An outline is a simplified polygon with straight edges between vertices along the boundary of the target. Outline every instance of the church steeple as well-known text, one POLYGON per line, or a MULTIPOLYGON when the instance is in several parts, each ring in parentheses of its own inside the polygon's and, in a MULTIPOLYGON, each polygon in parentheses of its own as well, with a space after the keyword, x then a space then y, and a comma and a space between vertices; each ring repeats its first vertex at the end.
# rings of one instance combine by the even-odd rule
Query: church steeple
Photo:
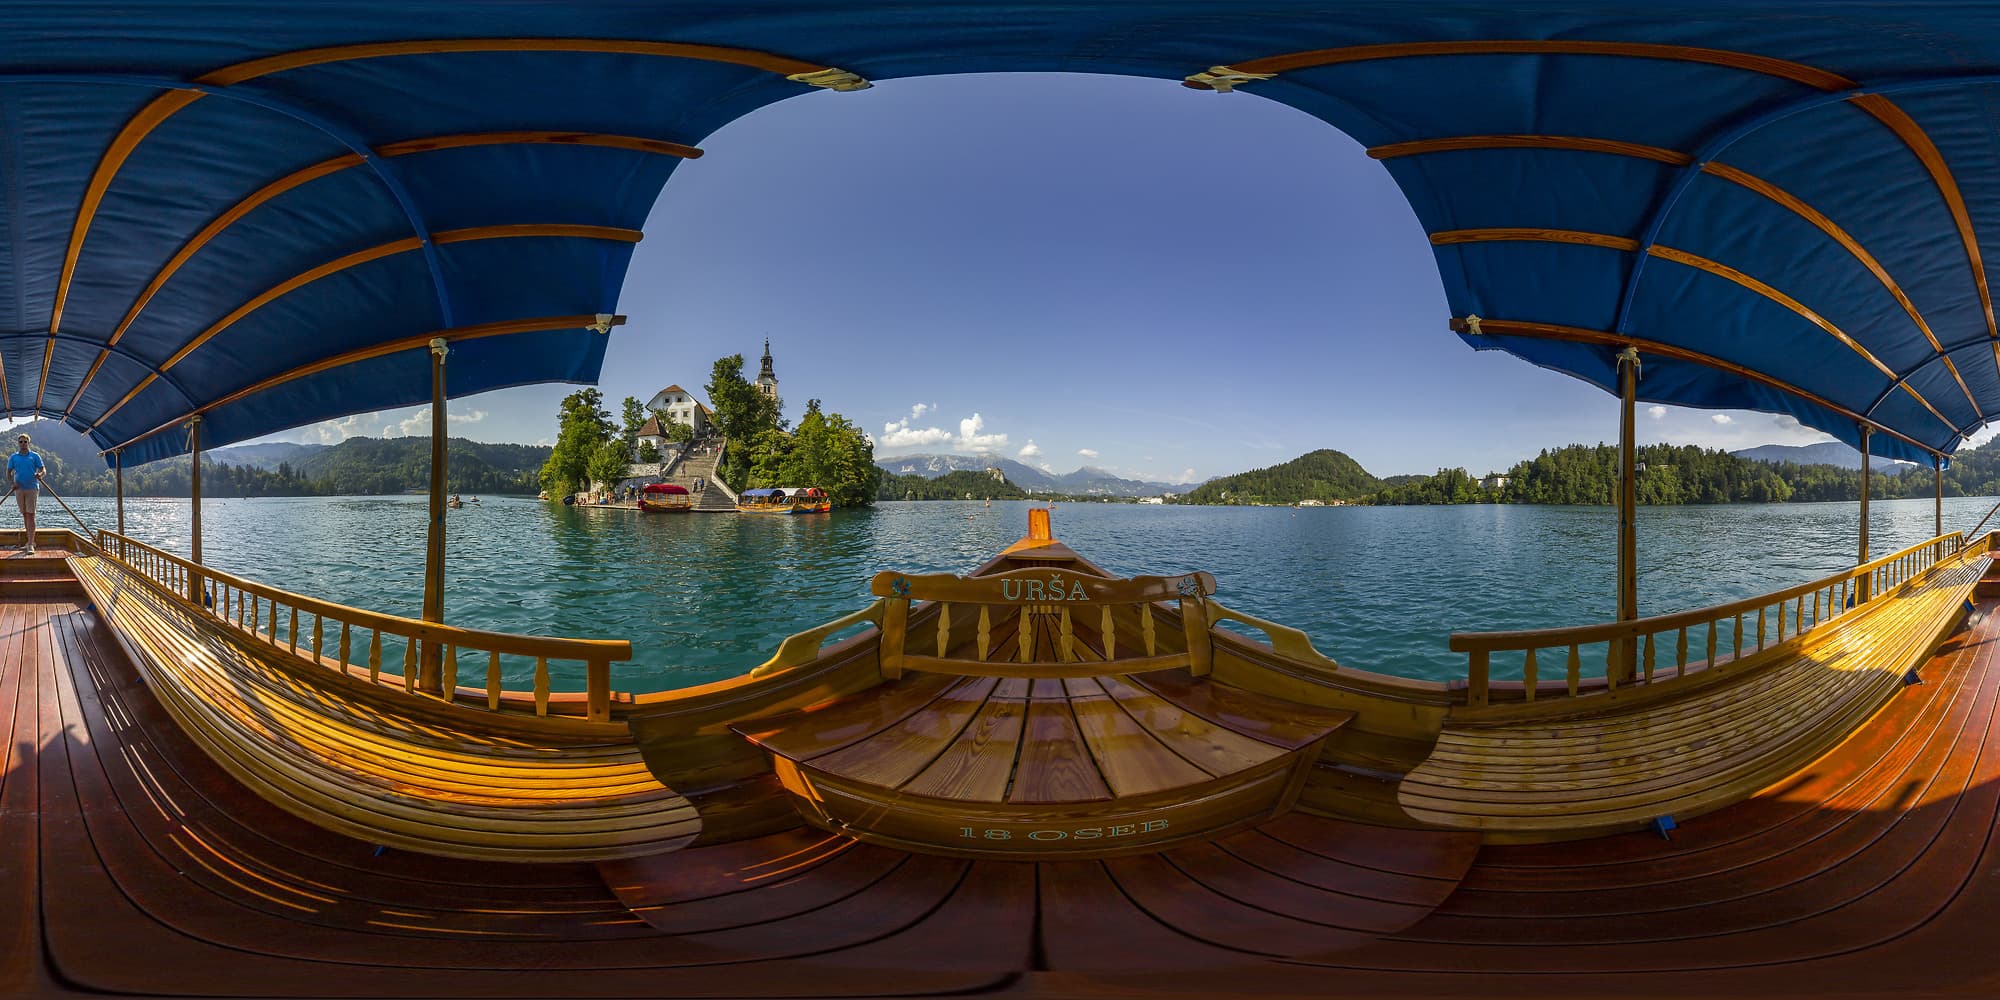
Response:
POLYGON ((770 350, 770 344, 767 336, 765 340, 760 372, 756 382, 759 390, 767 396, 776 397, 778 380, 774 373, 773 360, 770 350))

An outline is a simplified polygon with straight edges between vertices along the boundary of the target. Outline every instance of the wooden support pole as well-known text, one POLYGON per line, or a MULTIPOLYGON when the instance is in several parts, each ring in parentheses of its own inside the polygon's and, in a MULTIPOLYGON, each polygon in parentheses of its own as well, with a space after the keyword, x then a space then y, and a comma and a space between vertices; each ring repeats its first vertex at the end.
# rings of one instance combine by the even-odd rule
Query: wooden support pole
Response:
POLYGON ((1942 458, 1934 455, 1934 537, 1939 537, 1943 535, 1942 526, 1942 500, 1943 496, 1942 481, 1942 458))
MULTIPOLYGON (((1861 462, 1860 473, 1858 549, 1857 565, 1865 564, 1869 558, 1870 440, 1872 430, 1867 424, 1859 425, 1861 462)), ((1863 577, 1860 600, 1864 602, 1872 597, 1867 577, 1863 577)))
MULTIPOLYGON (((1636 385, 1639 377, 1640 361, 1636 350, 1628 347, 1617 355, 1620 384, 1621 414, 1619 456, 1619 479, 1616 499, 1618 522, 1617 555, 1617 616, 1620 621, 1635 621, 1638 616, 1636 585, 1636 472, 1635 419, 1636 385)), ((1617 682, 1630 681, 1634 675, 1637 645, 1634 639, 1620 639, 1615 667, 1617 682)))
POLYGON ((126 533, 123 481, 122 474, 122 449, 115 449, 113 453, 114 459, 114 473, 116 504, 116 517, 117 533, 122 536, 126 533))
MULTIPOLYGON (((449 349, 443 337, 430 341, 432 388, 432 439, 429 490, 429 517, 422 616, 425 621, 442 623, 446 519, 445 490, 447 466, 447 428, 445 392, 445 359, 449 349)), ((431 641, 422 646, 417 686, 426 693, 442 694, 442 646, 431 641)))
MULTIPOLYGON (((203 561, 202 542, 201 485, 201 415, 195 415, 189 420, 191 469, 190 480, 191 510, 191 562, 199 566, 203 561)), ((201 603, 202 589, 199 573, 189 572, 188 577, 188 598, 197 604, 201 603)))

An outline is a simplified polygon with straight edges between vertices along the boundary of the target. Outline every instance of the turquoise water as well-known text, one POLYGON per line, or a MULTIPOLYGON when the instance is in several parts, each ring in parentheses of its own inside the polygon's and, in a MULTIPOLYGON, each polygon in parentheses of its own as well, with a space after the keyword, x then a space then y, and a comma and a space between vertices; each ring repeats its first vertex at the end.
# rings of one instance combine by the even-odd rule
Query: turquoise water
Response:
MULTIPOLYGON (((504 631, 632 640, 636 660, 614 666, 614 686, 638 692, 691 685, 738 674, 767 658, 784 636, 867 605, 867 580, 879 569, 968 572, 1024 533, 1028 503, 895 503, 813 517, 665 516, 574 509, 529 498, 490 498, 449 515, 447 619, 456 624, 504 631)), ((1462 677, 1465 661, 1444 645, 1453 630, 1534 628, 1601 621, 1613 617, 1613 513, 1609 508, 1502 506, 1289 509, 1063 504, 1054 513, 1055 534, 1087 557, 1121 574, 1212 571, 1224 604, 1307 631, 1322 651, 1351 667, 1430 680, 1462 677)), ((204 504, 204 553, 212 566, 287 589, 365 608, 415 616, 420 608, 425 501, 414 497, 215 499, 204 504)), ((1853 503, 1644 508, 1639 512, 1641 610, 1657 614, 1751 596, 1838 571, 1854 562, 1857 507, 1853 503)), ((126 507, 132 536, 184 554, 189 543, 186 501, 132 500, 126 507)), ((1933 514, 1928 500, 1875 503, 1871 531, 1877 556, 1930 536, 1933 514)), ((1970 498, 1946 501, 1946 529, 1969 530, 1993 501, 1970 498)), ((109 500, 77 499, 71 505, 93 526, 111 527, 109 500)), ((44 524, 74 524, 44 499, 44 524)), ((557 687, 580 688, 580 678, 557 676, 557 687)), ((18 526, 10 501, 0 527, 18 526)))

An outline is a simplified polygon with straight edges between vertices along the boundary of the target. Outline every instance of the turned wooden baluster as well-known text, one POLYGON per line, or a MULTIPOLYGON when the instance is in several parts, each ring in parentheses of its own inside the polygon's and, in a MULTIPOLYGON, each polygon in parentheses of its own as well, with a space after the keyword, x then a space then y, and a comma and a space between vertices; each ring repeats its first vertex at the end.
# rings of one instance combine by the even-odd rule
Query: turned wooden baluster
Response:
POLYGON ((287 638, 290 653, 296 654, 298 645, 298 608, 294 606, 289 609, 288 617, 287 638))
POLYGON ((1688 641, 1687 630, 1684 626, 1679 629, 1676 646, 1676 667, 1684 673, 1688 660, 1688 641))
POLYGON ((939 606, 939 614, 936 635, 937 656, 942 659, 948 652, 950 625, 950 604, 941 602, 939 606))
POLYGON ((1713 667, 1719 658, 1719 653, 1717 641, 1717 621, 1712 619, 1707 624, 1707 633, 1705 649, 1706 660, 1713 667))
POLYGON ((1155 627, 1152 607, 1149 603, 1141 606, 1141 630, 1142 644, 1148 657, 1156 655, 1156 642, 1155 627))
POLYGON ((1033 627, 1031 606, 1023 605, 1017 617, 1017 662, 1024 663, 1033 662, 1033 627))
POLYGON ((1108 661, 1115 658, 1116 637, 1111 606, 1107 604, 1101 607, 1099 629, 1103 650, 1104 659, 1108 661))
POLYGON ((379 629, 373 629, 371 633, 367 662, 371 682, 378 682, 381 669, 381 635, 379 629))
POLYGON ((417 650, 418 642, 412 637, 406 639, 402 666, 405 691, 409 694, 414 694, 416 689, 417 671, 417 650))
POLYGON ((314 615, 311 643, 311 651, 313 659, 316 663, 321 659, 322 647, 322 616, 316 611, 314 615))
POLYGON ((338 644, 339 659, 344 670, 350 661, 350 628, 348 622, 342 621, 340 625, 340 632, 338 644))
POLYGON ((1535 699, 1538 676, 1537 651, 1533 648, 1529 648, 1525 652, 1523 667, 1524 693, 1524 700, 1531 702, 1535 699))
POLYGON ((497 711, 499 708, 502 686, 500 655, 499 651, 489 651, 486 681, 487 703, 489 710, 497 711))
POLYGON ((1758 609, 1756 635, 1756 647, 1759 652, 1765 648, 1766 625, 1766 609, 1760 605, 1758 609))
POLYGON ((1076 662, 1075 647, 1075 637, 1071 613, 1067 605, 1061 608, 1059 621, 1058 658, 1061 662, 1076 662))
POLYGON ((448 702, 453 700, 453 693, 457 685, 458 664, 456 647, 446 643, 443 647, 443 654, 441 662, 442 673, 441 686, 441 693, 444 700, 448 702))
POLYGON ((1566 666, 1567 692, 1570 697, 1576 697, 1580 681, 1580 656, 1579 647, 1575 644, 1569 645, 1566 666))
POLYGON ((549 674, 546 656, 537 656, 533 682, 536 716, 544 716, 548 715, 549 691, 549 674))
POLYGON ((1655 642, 1654 635, 1649 632, 1644 636, 1643 651, 1644 680, 1649 683, 1652 681, 1655 671, 1655 642))
POLYGON ((991 647, 990 607, 986 605, 980 605, 976 639, 978 658, 981 662, 987 661, 991 647))

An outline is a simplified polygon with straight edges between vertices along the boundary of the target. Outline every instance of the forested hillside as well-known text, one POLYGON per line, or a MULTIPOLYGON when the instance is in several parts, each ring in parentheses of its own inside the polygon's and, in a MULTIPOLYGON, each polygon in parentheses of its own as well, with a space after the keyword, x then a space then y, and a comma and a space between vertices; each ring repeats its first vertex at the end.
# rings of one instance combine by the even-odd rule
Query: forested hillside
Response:
POLYGON ((1370 474, 1347 454, 1323 448, 1283 464, 1211 480, 1183 495, 1180 502, 1198 504, 1293 504, 1310 498, 1324 502, 1359 499, 1382 488, 1382 481, 1370 474))
MULTIPOLYGON (((1859 497, 1859 469, 1755 461, 1718 450, 1660 444, 1640 447, 1636 459, 1643 467, 1637 478, 1639 503, 1644 505, 1851 500, 1859 497)), ((1506 503, 1569 504, 1611 504, 1617 476, 1617 448, 1600 444, 1552 448, 1505 471, 1506 486, 1482 490, 1478 478, 1462 468, 1442 470, 1430 477, 1381 490, 1372 501, 1379 504, 1506 503)), ((1951 496, 2000 494, 2000 447, 1961 451, 1945 474, 1944 492, 1951 496)), ((1869 480, 1872 498, 1929 497, 1934 489, 1932 470, 1921 466, 1876 466, 1869 480)))
POLYGON ((1028 493, 1005 478, 986 471, 958 470, 933 478, 917 475, 897 475, 885 473, 878 490, 878 500, 961 500, 969 497, 975 499, 1024 499, 1028 493))
MULTIPOLYGON (((207 497, 394 494, 427 489, 431 446, 428 438, 352 438, 334 446, 312 452, 297 463, 282 463, 273 469, 204 461, 203 495, 207 497)), ((448 441, 447 490, 460 493, 534 493, 534 475, 550 451, 547 447, 484 443, 455 438, 448 441)), ((48 465, 51 486, 62 495, 109 496, 116 490, 113 477, 88 438, 65 426, 48 421, 38 421, 16 429, 29 434, 48 465)), ((125 469, 125 489, 128 496, 188 496, 190 462, 183 456, 125 469)))

